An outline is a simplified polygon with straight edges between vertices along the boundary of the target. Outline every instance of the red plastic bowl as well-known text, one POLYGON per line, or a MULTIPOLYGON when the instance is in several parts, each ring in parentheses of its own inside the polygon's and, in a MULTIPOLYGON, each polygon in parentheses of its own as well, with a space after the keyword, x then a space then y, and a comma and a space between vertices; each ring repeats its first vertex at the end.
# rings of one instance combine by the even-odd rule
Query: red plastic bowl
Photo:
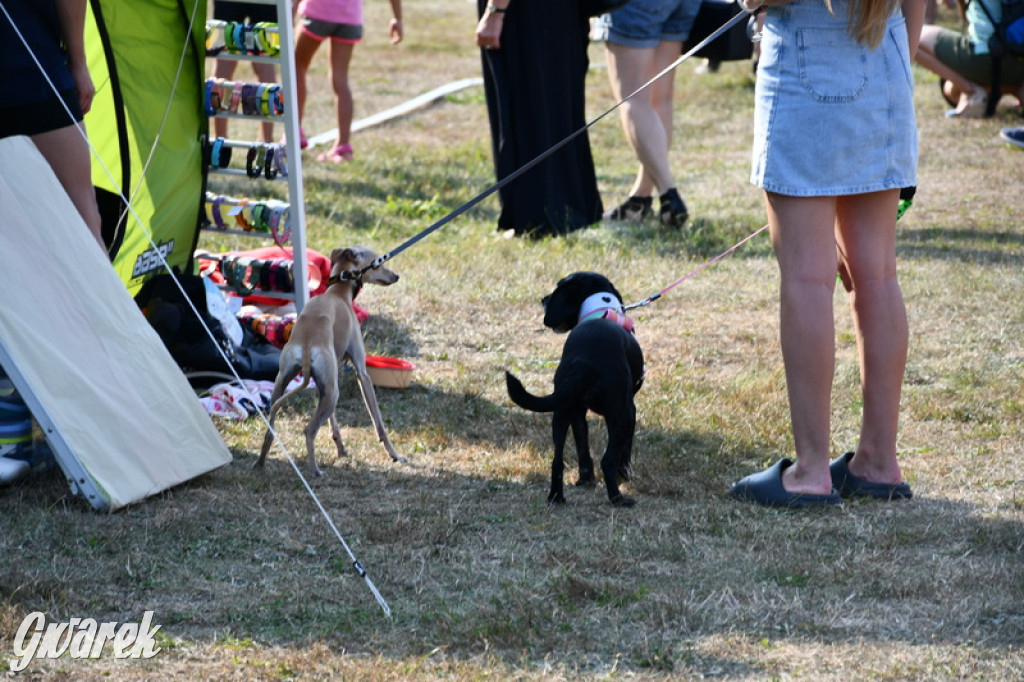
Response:
POLYGON ((412 363, 401 359, 383 356, 367 355, 366 360, 367 369, 372 381, 376 386, 392 388, 403 388, 408 386, 411 381, 413 371, 415 367, 412 363))

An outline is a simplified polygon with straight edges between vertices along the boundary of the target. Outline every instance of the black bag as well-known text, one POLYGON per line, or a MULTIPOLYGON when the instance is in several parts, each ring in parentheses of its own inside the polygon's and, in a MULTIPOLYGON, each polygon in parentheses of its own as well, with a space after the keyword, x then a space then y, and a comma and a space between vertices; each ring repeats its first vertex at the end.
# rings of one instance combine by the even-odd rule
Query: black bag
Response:
MULTIPOLYGON (((723 34, 697 52, 695 56, 718 62, 751 59, 753 52, 753 45, 747 29, 748 20, 738 22, 723 34)), ((703 0, 687 40, 687 49, 699 43, 725 24, 738 13, 746 13, 736 1, 730 2, 719 0, 703 0)))
POLYGON ((203 380, 202 373, 230 374, 232 367, 242 379, 275 380, 278 369, 280 350, 255 333, 246 325, 242 325, 243 339, 241 344, 235 345, 217 320, 209 314, 204 281, 197 275, 175 275, 184 290, 187 301, 170 275, 163 274, 155 276, 146 282, 134 298, 174 359, 186 375, 195 374, 198 379, 192 385, 202 385, 216 382, 203 380), (203 324, 211 330, 216 341, 212 341, 203 324), (226 364, 219 349, 223 350, 231 365, 226 364), (192 303, 202 320, 197 317, 188 301, 192 303))
POLYGON ((628 4, 628 0, 580 0, 580 8, 584 16, 591 17, 595 17, 618 9, 628 4))

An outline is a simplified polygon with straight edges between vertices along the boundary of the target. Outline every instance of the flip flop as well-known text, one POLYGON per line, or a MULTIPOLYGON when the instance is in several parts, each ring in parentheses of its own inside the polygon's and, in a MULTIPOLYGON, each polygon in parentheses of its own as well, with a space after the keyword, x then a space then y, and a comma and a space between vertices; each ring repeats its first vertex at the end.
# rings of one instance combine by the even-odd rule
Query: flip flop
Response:
POLYGON ((913 497, 913 493, 908 483, 904 482, 896 484, 873 483, 854 476, 848 469, 848 464, 855 452, 849 451, 833 460, 829 467, 833 484, 843 498, 856 497, 864 497, 889 501, 900 499, 909 499, 913 497))
POLYGON ((329 151, 322 153, 316 157, 316 161, 323 162, 329 161, 335 163, 340 163, 353 160, 354 156, 354 152, 352 146, 348 143, 332 147, 329 151))
POLYGON ((835 506, 841 504, 842 498, 834 488, 830 494, 820 495, 793 493, 786 490, 782 482, 782 472, 794 463, 790 458, 783 458, 764 471, 750 475, 733 484, 729 492, 730 496, 742 500, 755 502, 763 506, 794 508, 835 506))

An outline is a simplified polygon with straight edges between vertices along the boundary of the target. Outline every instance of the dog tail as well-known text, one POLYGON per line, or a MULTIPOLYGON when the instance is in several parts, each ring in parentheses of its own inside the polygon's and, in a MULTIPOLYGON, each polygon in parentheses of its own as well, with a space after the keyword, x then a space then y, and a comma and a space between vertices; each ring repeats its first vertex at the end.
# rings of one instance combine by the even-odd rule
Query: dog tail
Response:
POLYGON ((530 411, 550 413, 555 411, 559 407, 564 407, 573 400, 570 396, 577 395, 578 391, 565 390, 544 396, 539 396, 529 393, 518 378, 506 370, 506 383, 509 396, 512 401, 519 406, 530 411))

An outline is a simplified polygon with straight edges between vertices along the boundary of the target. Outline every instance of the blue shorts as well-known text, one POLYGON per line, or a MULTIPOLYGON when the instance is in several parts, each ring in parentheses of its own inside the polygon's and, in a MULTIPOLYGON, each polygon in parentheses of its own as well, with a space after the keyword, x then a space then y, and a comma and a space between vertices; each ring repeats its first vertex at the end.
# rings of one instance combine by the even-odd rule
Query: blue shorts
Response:
POLYGON ((623 7, 599 17, 595 29, 595 38, 628 47, 645 48, 654 48, 661 42, 685 42, 688 38, 696 16, 700 8, 701 0, 632 0, 623 7))

